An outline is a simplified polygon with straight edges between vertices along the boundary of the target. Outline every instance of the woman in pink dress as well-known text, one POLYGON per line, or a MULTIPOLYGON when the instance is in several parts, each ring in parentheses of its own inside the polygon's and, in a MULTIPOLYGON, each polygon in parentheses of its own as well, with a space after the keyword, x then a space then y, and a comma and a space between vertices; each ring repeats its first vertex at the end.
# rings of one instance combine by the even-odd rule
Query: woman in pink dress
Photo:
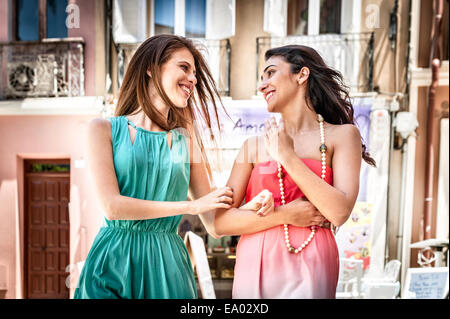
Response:
POLYGON ((327 66, 316 51, 306 46, 291 45, 268 50, 265 55, 266 62, 259 89, 266 99, 269 112, 282 113, 279 125, 274 118, 267 122, 263 136, 248 139, 243 145, 234 165, 227 185, 233 189, 233 208, 217 212, 215 219, 216 232, 223 235, 241 235, 238 245, 233 288, 233 298, 335 298, 339 269, 339 257, 333 231, 347 220, 353 208, 358 194, 361 159, 375 166, 374 161, 367 152, 353 118, 353 108, 340 74, 327 66), (244 206, 239 207, 244 199, 249 207, 261 199, 262 205, 260 217, 244 206), (265 191, 273 196, 260 196, 265 191), (258 193, 260 198, 254 201, 258 193))

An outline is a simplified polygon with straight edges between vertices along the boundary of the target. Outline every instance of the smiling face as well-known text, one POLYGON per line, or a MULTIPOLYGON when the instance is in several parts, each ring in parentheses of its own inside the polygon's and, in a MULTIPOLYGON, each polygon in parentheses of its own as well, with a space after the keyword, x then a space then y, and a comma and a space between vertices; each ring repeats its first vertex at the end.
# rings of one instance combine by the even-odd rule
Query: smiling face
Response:
POLYGON ((197 83, 196 75, 195 62, 194 58, 190 51, 185 47, 174 52, 173 53, 168 61, 161 66, 161 84, 164 91, 174 105, 181 108, 188 106, 188 101, 192 94, 197 83))
MULTIPOLYGON (((285 61, 283 57, 277 56, 272 56, 266 61, 263 74, 261 76, 261 80, 258 89, 263 95, 268 105, 268 112, 282 112, 285 107, 291 102, 293 101, 299 92, 299 75, 291 73, 290 64, 285 61)), ((304 81, 302 79, 301 85, 304 81)))

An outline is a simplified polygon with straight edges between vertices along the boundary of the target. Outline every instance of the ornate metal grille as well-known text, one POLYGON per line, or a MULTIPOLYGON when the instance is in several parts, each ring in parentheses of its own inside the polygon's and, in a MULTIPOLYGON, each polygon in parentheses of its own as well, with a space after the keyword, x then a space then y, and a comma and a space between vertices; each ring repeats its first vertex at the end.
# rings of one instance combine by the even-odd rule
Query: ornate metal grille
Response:
POLYGON ((41 42, 22 42, 0 43, 0 67, 2 71, 0 75, 0 99, 32 97, 84 96, 84 44, 83 39, 75 39, 53 40, 41 42))

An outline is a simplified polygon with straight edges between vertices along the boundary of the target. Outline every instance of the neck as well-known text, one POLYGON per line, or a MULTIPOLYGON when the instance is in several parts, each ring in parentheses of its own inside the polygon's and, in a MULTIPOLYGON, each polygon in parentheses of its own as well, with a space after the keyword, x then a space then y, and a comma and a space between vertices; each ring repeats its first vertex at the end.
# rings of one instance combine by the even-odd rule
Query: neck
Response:
POLYGON ((307 106, 305 99, 300 100, 296 99, 290 105, 286 106, 285 110, 281 113, 285 124, 285 128, 288 134, 292 136, 303 131, 307 131, 314 130, 319 128, 317 120, 317 114, 307 106))
POLYGON ((161 113, 166 120, 168 119, 169 107, 163 102, 161 98, 157 97, 153 97, 152 100, 153 104, 157 110, 161 113))
POLYGON ((160 127, 147 116, 141 108, 137 113, 127 117, 136 125, 150 131, 160 131, 163 129, 160 127))
POLYGON ((168 105, 166 105, 162 98, 156 93, 156 91, 151 82, 150 81, 148 88, 149 95, 152 102, 152 103, 155 107, 163 116, 166 120, 167 122, 169 110, 170 109, 168 105))

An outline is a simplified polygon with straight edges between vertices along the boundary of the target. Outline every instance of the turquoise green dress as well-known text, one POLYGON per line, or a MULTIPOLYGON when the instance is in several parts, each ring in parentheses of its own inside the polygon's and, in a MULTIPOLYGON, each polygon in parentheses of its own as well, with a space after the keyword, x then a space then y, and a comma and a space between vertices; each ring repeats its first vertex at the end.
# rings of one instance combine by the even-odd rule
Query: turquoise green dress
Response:
MULTIPOLYGON (((108 220, 104 218, 103 224, 93 243, 84 265, 74 297, 76 299, 88 298, 103 299, 128 298, 133 299, 166 298, 177 299, 198 298, 193 270, 186 247, 177 232, 182 215, 168 217, 144 220, 108 220)), ((156 201, 186 201, 187 197, 190 175, 189 153, 185 136, 176 130, 172 130, 172 148, 169 147, 165 132, 151 132, 135 126, 123 116, 110 118, 112 129, 112 142, 114 166, 121 195, 140 199, 156 201), (134 144, 131 143, 128 125, 135 127, 137 131, 134 144)))

